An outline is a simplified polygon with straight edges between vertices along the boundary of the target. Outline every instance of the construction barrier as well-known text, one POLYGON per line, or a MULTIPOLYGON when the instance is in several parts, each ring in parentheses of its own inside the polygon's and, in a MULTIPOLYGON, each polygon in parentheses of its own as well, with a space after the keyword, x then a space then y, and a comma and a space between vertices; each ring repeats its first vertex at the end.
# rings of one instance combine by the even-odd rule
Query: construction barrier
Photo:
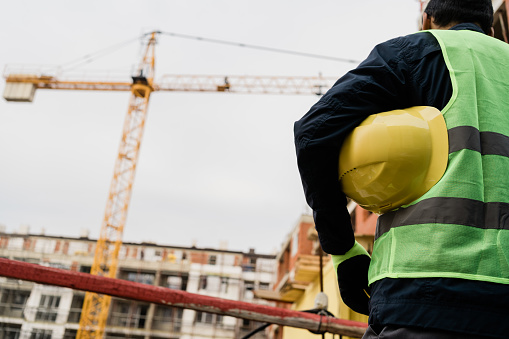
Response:
POLYGON ((363 335, 367 327, 365 323, 335 318, 327 316, 238 301, 223 299, 155 286, 124 280, 110 278, 83 273, 48 267, 23 262, 0 258, 0 276, 30 281, 42 284, 51 285, 92 292, 128 299, 212 313, 280 325, 306 329, 317 332, 325 332, 359 338, 363 335))

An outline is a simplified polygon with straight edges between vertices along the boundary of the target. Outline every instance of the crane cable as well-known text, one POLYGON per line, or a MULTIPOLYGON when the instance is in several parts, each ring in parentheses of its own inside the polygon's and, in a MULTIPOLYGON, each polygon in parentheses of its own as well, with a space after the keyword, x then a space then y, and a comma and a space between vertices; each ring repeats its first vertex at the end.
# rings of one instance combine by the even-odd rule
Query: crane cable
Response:
POLYGON ((222 44, 230 45, 240 47, 263 50, 271 52, 282 53, 315 58, 324 59, 341 62, 352 63, 357 64, 361 61, 351 59, 322 55, 309 53, 290 50, 276 48, 242 43, 216 39, 207 38, 196 36, 187 35, 178 33, 168 32, 159 32, 162 34, 180 38, 189 39, 208 42, 222 44))
POLYGON ((147 35, 145 33, 144 35, 133 38, 114 45, 100 50, 90 54, 85 55, 81 57, 60 65, 65 71, 68 71, 76 68, 84 64, 89 63, 93 61, 98 58, 102 57, 120 49, 131 43, 147 35))
MULTIPOLYGON (((155 33, 169 36, 206 42, 241 47, 262 50, 270 52, 289 54, 299 56, 329 60, 333 61, 358 64, 361 61, 350 59, 316 54, 296 51, 256 45, 229 41, 202 37, 170 32, 155 31, 155 33)), ((151 32, 136 37, 86 55, 68 62, 60 65, 64 71, 72 70, 84 64, 90 63, 96 59, 107 55, 120 49, 133 42, 144 38, 153 33, 151 32)))

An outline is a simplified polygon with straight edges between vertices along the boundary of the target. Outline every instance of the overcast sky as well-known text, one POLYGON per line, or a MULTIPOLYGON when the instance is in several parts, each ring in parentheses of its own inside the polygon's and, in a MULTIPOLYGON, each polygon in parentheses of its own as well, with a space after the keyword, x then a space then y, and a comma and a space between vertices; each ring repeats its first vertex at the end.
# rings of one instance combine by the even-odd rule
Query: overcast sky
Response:
MULTIPOLYGON (((137 242, 146 241, 179 246, 217 247, 226 242, 230 250, 246 251, 254 247, 258 253, 271 253, 278 249, 299 218, 307 209, 296 165, 293 142, 293 125, 319 98, 315 96, 245 95, 226 93, 200 93, 156 92, 151 96, 146 126, 124 236, 125 241, 137 242)), ((95 58, 71 71, 121 74, 127 78, 139 60, 141 43, 137 36, 155 30, 357 60, 363 60, 377 43, 416 31, 420 5, 417 0, 373 0, 357 1, 335 0, 266 0, 104 1, 36 1, 16 0, 2 4, 0 65, 14 64, 52 66, 64 65, 90 54, 132 39, 131 43, 101 58, 95 58)), ((37 90, 33 103, 9 103, 0 98, 0 224, 12 233, 22 225, 29 225, 31 233, 77 237, 86 228, 94 239, 99 234, 129 98, 129 92, 98 92, 37 90)), ((309 76, 320 74, 339 78, 356 64, 297 56, 165 36, 159 36, 156 48, 156 80, 165 74, 309 76)), ((5 83, 2 79, 0 89, 3 94, 5 83)))

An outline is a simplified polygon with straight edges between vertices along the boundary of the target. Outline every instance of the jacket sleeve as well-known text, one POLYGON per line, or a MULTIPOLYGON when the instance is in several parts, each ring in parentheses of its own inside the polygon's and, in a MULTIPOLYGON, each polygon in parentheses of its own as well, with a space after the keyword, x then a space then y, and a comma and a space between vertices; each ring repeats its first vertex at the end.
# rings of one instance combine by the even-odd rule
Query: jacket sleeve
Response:
POLYGON ((324 251, 330 254, 343 255, 354 245, 354 235, 349 214, 346 208, 346 198, 341 189, 338 179, 338 160, 340 147, 346 136, 369 115, 385 111, 409 107, 411 102, 409 92, 410 70, 403 52, 404 38, 397 38, 376 46, 365 61, 339 79, 334 85, 294 126, 295 142, 298 165, 307 202, 313 210, 313 214, 321 245, 324 251))

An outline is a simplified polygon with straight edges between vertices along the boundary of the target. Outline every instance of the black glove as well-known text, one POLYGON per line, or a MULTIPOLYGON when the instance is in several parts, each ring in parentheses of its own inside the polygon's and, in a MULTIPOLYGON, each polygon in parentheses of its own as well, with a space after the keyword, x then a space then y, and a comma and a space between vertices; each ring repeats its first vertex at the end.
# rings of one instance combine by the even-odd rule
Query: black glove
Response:
POLYGON ((368 271, 371 259, 367 251, 359 243, 355 242, 354 246, 344 255, 332 255, 332 260, 337 274, 340 293, 344 303, 349 307, 356 312, 367 315, 369 314, 369 296, 370 292, 368 284, 368 271))

